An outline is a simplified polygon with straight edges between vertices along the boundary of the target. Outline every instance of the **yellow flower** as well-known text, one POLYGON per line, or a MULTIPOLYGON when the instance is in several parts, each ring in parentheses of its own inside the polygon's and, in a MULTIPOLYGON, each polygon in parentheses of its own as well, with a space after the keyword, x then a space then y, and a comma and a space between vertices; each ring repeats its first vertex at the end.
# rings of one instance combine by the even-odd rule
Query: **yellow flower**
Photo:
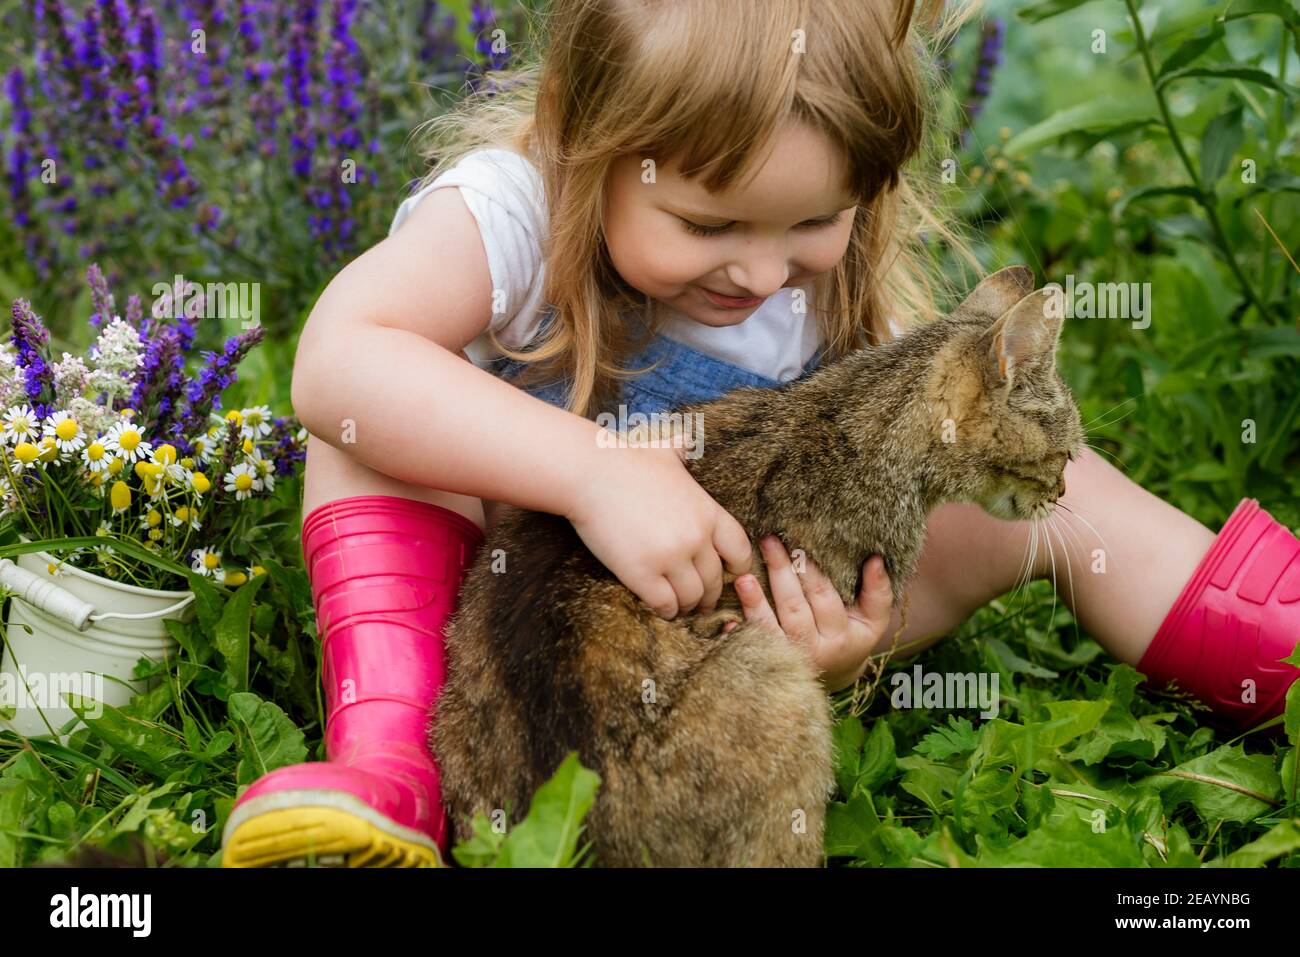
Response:
POLYGON ((107 467, 110 474, 115 476, 119 474, 123 468, 124 462, 120 457, 115 456, 109 463, 107 467))
POLYGON ((192 469, 196 461, 191 457, 187 456, 180 460, 180 464, 187 469, 192 469))
POLYGON ((155 451, 155 462, 161 465, 170 465, 176 463, 177 453, 175 447, 169 444, 158 447, 155 451))
POLYGON ((1009 166, 1008 162, 1005 158, 999 157, 994 161, 993 166, 1000 171, 1005 171, 1009 166))
POLYGON ((1031 178, 1027 172, 1023 170, 1015 172, 1015 178, 1018 183, 1022 185, 1029 185, 1031 181, 1031 178))
POLYGON ((193 472, 192 484, 195 491, 199 494, 204 494, 211 488, 211 484, 207 477, 201 472, 193 472))
POLYGON ((115 511, 123 511, 129 507, 131 503, 131 493, 125 482, 119 480, 114 483, 110 492, 110 501, 115 511))
POLYGON ((253 443, 251 439, 246 438, 242 444, 242 449, 247 454, 252 454, 254 447, 253 443))
POLYGON ((224 584, 232 586, 236 586, 244 584, 248 579, 244 573, 239 571, 230 571, 225 573, 224 584))
POLYGON ((257 565, 253 565, 250 570, 251 570, 253 576, 263 575, 266 574, 266 570, 263 566, 257 565))
POLYGON ((149 530, 148 536, 151 541, 157 541, 161 539, 163 535, 163 533, 161 529, 154 528, 149 530))
POLYGON ((65 418, 58 423, 55 429, 57 437, 66 441, 73 439, 76 435, 79 427, 75 420, 69 418, 65 418))
POLYGON ((158 525, 161 521, 162 517, 160 512, 156 509, 150 509, 146 517, 146 521, 151 528, 158 525))
POLYGON ((237 426, 242 427, 243 423, 243 416, 239 410, 231 409, 224 418, 228 421, 233 421, 237 426))
POLYGON ((58 455, 58 450, 56 441, 53 436, 46 436, 41 440, 40 447, 40 458, 42 462, 49 462, 55 460, 58 455))
POLYGON ((36 446, 28 442, 20 442, 14 449, 15 458, 24 465, 28 465, 37 459, 39 452, 36 446))
POLYGON ((100 460, 105 455, 105 448, 100 442, 96 441, 91 443, 87 448, 86 453, 87 458, 93 462, 100 460))
POLYGON ((1011 131, 1009 127, 1004 126, 999 129, 998 135, 1000 139, 1004 141, 1009 140, 1011 136, 1011 131))

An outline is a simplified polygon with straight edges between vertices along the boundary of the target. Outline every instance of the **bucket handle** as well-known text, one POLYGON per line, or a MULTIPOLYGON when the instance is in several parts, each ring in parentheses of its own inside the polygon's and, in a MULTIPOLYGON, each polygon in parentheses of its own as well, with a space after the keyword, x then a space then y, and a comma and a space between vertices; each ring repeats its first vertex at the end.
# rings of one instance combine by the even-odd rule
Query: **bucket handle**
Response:
POLYGON ((71 593, 52 580, 41 577, 15 564, 11 559, 3 558, 0 562, 0 586, 14 593, 32 605, 71 624, 80 631, 85 631, 95 622, 106 619, 121 619, 140 620, 159 617, 180 609, 195 599, 193 593, 167 608, 151 612, 139 613, 120 613, 108 612, 96 614, 94 606, 71 593))

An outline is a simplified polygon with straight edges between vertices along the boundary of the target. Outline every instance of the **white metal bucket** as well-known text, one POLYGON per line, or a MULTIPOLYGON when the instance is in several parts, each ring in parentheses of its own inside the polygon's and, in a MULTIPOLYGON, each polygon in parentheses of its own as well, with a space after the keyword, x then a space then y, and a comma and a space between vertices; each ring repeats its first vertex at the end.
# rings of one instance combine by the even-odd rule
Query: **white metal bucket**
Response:
POLYGON ((193 592, 146 589, 92 574, 65 562, 53 576, 47 567, 58 559, 40 550, 0 561, 0 583, 13 592, 5 625, 7 643, 0 668, 0 707, 17 708, 13 719, 0 718, 0 726, 27 736, 51 733, 76 715, 64 702, 67 693, 83 694, 116 708, 127 704, 133 695, 148 690, 154 682, 127 681, 140 657, 158 660, 171 655, 178 646, 165 630, 164 619, 184 620, 193 613, 193 592))

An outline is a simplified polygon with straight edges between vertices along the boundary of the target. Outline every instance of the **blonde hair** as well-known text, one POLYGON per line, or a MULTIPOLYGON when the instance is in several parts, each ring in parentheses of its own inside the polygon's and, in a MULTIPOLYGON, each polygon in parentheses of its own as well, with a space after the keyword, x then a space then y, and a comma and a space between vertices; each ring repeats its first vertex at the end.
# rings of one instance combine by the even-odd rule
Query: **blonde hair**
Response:
POLYGON ((802 122, 825 134, 847 157, 851 191, 859 202, 846 252, 835 267, 815 280, 812 299, 826 361, 891 337, 890 318, 903 330, 936 315, 938 296, 951 294, 923 241, 925 232, 941 239, 978 269, 960 230, 936 212, 937 138, 926 121, 941 89, 931 52, 949 39, 974 8, 967 2, 943 17, 943 1, 906 0, 550 0, 547 11, 530 16, 527 49, 541 49, 511 69, 489 72, 485 86, 421 126, 426 135, 420 154, 432 165, 419 184, 426 185, 470 151, 494 145, 521 153, 537 166, 544 187, 549 233, 541 242, 546 265, 544 299, 558 314, 545 335, 528 351, 511 350, 491 336, 501 354, 526 362, 519 384, 568 380, 571 412, 590 417, 614 394, 635 345, 620 315, 639 309, 652 332, 656 326, 649 298, 626 285, 613 266, 601 232, 607 171, 617 157, 632 154, 669 162, 713 193, 747 176, 786 122, 802 122))

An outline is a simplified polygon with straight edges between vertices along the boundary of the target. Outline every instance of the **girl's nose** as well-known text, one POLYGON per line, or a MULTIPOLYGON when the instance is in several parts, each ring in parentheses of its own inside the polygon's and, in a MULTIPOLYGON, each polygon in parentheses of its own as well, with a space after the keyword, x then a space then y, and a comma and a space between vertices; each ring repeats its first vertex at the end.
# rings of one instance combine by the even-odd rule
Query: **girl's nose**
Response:
POLYGON ((792 274, 784 243, 778 240, 771 243, 766 251, 759 249, 757 241, 747 246, 745 251, 748 255, 727 269, 728 278, 735 288, 746 290, 748 295, 766 298, 784 286, 792 274))

